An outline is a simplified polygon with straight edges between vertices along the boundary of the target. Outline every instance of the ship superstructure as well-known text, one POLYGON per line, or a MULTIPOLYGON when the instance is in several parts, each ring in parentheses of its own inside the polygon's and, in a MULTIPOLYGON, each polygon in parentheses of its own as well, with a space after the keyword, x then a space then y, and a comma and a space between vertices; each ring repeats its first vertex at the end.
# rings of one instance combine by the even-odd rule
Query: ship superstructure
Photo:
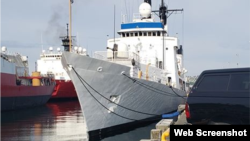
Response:
MULTIPOLYGON (((142 78, 147 79, 153 81, 159 81, 163 84, 167 84, 172 86, 176 88, 184 90, 185 82, 184 75, 187 71, 183 66, 183 50, 182 45, 179 45, 179 41, 177 37, 171 37, 168 35, 166 22, 167 18, 165 12, 182 11, 181 9, 168 10, 163 4, 160 8, 159 13, 161 20, 160 22, 155 21, 156 15, 152 13, 150 0, 146 0, 145 2, 140 5, 139 9, 140 13, 133 14, 133 22, 129 23, 122 22, 121 26, 121 30, 117 33, 120 35, 120 38, 110 39, 107 42, 107 52, 95 52, 95 58, 103 58, 109 61, 118 63, 129 66, 131 65, 130 61, 133 59, 137 63, 138 69, 142 70, 142 78), (140 66, 140 64, 146 65, 146 69, 145 66, 140 66), (155 72, 155 74, 150 72, 155 72), (114 50, 112 49, 117 48, 114 50)), ((136 70, 134 76, 138 75, 136 70)))

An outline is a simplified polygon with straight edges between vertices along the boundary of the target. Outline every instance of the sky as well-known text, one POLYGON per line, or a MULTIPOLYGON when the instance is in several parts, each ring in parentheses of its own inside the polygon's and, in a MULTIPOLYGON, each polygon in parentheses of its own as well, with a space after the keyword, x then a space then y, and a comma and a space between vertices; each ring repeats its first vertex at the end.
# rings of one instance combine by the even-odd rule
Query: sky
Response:
MULTIPOLYGON (((203 70, 213 69, 243 67, 250 67, 250 0, 164 0, 169 9, 184 9, 184 12, 172 14, 168 19, 168 30, 169 36, 177 36, 183 46, 184 52, 184 66, 188 71, 187 75, 192 76, 199 75, 203 70)), ((29 57, 29 61, 30 73, 35 70, 35 61, 38 60, 43 49, 46 50, 51 46, 55 48, 61 47, 61 43, 59 36, 66 35, 66 24, 69 20, 69 7, 68 9, 69 0, 1 0, 1 42, 1 46, 6 46, 8 51, 20 53, 29 57)), ((122 13, 127 15, 127 21, 132 21, 132 13, 138 13, 139 6, 144 0, 74 0, 72 7, 72 35, 77 36, 77 44, 87 49, 90 55, 95 51, 104 51, 106 47, 107 39, 114 37, 114 6, 115 8, 115 32, 120 30, 121 17, 122 13)), ((152 9, 156 10, 159 8, 160 0, 152 0, 152 9)), ((117 33, 115 37, 119 37, 117 33)))

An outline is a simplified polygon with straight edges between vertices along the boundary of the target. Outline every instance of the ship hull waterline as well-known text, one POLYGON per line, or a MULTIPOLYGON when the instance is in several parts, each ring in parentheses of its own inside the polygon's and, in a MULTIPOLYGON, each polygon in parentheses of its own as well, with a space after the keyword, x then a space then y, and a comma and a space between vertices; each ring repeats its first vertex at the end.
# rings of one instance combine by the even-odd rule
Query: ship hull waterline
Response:
POLYGON ((87 126, 89 134, 95 131, 95 132, 125 124, 147 119, 151 119, 165 113, 168 113, 176 110, 179 104, 185 104, 185 92, 156 82, 148 81, 141 79, 136 79, 136 82, 129 78, 130 67, 125 66, 114 63, 75 54, 74 53, 64 52, 62 58, 62 63, 70 77, 76 89, 87 126), (103 96, 107 98, 116 97, 115 104, 102 97, 103 96), (127 108, 136 110, 132 111, 116 105, 118 104, 127 108), (136 112, 136 111, 143 112, 144 114, 136 112), (144 86, 140 85, 141 82, 144 86))
POLYGON ((30 107, 39 106, 45 104, 51 97, 51 96, 54 86, 39 86, 35 87, 31 86, 12 86, 1 84, 1 111, 5 111, 12 110, 21 109, 30 107))

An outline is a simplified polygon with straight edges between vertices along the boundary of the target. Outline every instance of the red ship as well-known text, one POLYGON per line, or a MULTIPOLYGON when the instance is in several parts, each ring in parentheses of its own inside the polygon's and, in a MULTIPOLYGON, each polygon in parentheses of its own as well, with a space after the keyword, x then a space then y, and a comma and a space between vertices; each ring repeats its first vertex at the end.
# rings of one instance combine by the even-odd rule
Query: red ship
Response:
POLYGON ((77 96, 73 83, 72 84, 71 80, 65 81, 67 80, 60 80, 56 79, 56 87, 55 87, 51 98, 53 99, 64 98, 77 98, 77 96))
POLYGON ((6 47, 2 47, 1 58, 1 111, 12 110, 30 107, 41 105, 46 103, 50 98, 52 94, 53 90, 55 86, 55 82, 52 75, 41 76, 39 72, 33 72, 31 77, 28 74, 28 61, 27 56, 22 56, 19 54, 13 54, 11 55, 6 53, 7 50, 6 47))

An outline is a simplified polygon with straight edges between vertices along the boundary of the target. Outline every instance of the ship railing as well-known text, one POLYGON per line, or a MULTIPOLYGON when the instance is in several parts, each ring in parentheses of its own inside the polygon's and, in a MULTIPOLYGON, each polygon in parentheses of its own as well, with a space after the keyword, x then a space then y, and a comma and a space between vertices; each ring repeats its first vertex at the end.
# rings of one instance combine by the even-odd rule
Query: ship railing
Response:
POLYGON ((140 58, 138 54, 134 52, 122 51, 98 51, 94 53, 93 56, 94 58, 107 61, 131 61, 133 59, 138 62, 139 62, 140 58))
POLYGON ((93 55, 94 58, 107 61, 118 63, 126 65, 131 65, 131 62, 133 58, 135 62, 140 62, 140 58, 138 54, 134 52, 118 51, 97 51, 99 52, 95 52, 93 55))
POLYGON ((156 82, 164 84, 166 84, 167 80, 166 75, 170 73, 171 72, 167 72, 167 71, 160 68, 159 68, 152 66, 148 66, 147 68, 147 65, 143 64, 140 65, 140 71, 141 69, 142 73, 141 79, 143 79, 156 82))
POLYGON ((7 61, 13 63, 17 63, 17 61, 21 62, 18 60, 21 60, 21 58, 15 59, 15 58, 23 56, 22 55, 18 53, 8 52, 1 52, 1 58, 2 58, 7 61))
MULTIPOLYGON (((22 69, 21 68, 17 69, 16 77, 17 76, 19 78, 28 78, 33 77, 28 74, 28 72, 27 67, 26 69, 22 69)), ((55 77, 55 75, 53 74, 40 74, 40 76, 38 77, 45 78, 50 78, 54 79, 55 77)))
POLYGON ((49 58, 47 57, 54 58, 61 58, 62 54, 62 52, 60 51, 55 52, 57 51, 48 51, 46 52, 42 52, 40 55, 40 57, 49 58))
POLYGON ((53 74, 41 74, 41 78, 42 77, 55 78, 55 75, 53 74))
MULTIPOLYGON (((125 14, 124 13, 121 17, 121 23, 129 23, 132 22, 128 20, 129 18, 129 16, 125 14)), ((144 18, 139 14, 141 13, 133 13, 133 21, 141 20, 144 18)), ((157 18, 158 16, 154 13, 151 13, 151 19, 154 20, 156 16, 157 18)))
POLYGON ((32 80, 35 79, 39 79, 40 81, 40 85, 38 86, 49 86, 56 85, 55 79, 54 75, 49 75, 51 74, 46 75, 42 74, 44 75, 41 74, 40 76, 17 76, 17 85, 33 86, 32 85, 32 80))

